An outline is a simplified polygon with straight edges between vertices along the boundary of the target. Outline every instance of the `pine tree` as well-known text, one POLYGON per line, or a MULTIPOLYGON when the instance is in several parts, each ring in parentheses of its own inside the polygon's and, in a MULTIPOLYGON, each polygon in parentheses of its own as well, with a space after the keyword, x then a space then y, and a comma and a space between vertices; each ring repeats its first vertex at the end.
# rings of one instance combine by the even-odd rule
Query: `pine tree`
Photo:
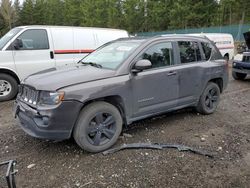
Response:
POLYGON ((53 25, 85 26, 118 28, 125 29, 133 33, 147 31, 161 31, 173 29, 198 28, 203 27, 233 24, 250 23, 250 11, 248 11, 250 4, 250 0, 162 0, 23 0, 23 4, 20 6, 20 0, 13 0, 13 6, 11 0, 0 0, 0 35, 4 33, 14 26, 38 24, 53 25))
POLYGON ((36 24, 36 21, 34 19, 34 0, 25 0, 23 4, 23 6, 22 10, 20 14, 20 21, 22 25, 29 25, 36 24))
POLYGON ((13 25, 15 26, 19 26, 20 24, 20 13, 21 9, 19 0, 15 0, 14 3, 13 7, 14 9, 14 21, 13 25))
POLYGON ((12 24, 14 21, 14 10, 12 6, 12 2, 9 0, 2 0, 0 8, 0 13, 5 23, 5 25, 9 28, 7 29, 11 29, 12 28, 12 24))

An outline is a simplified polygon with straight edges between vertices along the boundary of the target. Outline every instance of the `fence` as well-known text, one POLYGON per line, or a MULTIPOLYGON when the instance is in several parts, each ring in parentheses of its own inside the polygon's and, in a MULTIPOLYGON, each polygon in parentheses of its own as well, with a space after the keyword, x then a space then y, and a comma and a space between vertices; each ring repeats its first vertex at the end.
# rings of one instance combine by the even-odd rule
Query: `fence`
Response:
POLYGON ((151 36, 167 34, 180 34, 199 33, 228 33, 233 35, 235 41, 244 41, 243 33, 249 31, 250 31, 250 24, 245 24, 243 25, 232 25, 216 27, 197 28, 185 29, 173 30, 157 32, 145 32, 137 33, 137 36, 151 36))

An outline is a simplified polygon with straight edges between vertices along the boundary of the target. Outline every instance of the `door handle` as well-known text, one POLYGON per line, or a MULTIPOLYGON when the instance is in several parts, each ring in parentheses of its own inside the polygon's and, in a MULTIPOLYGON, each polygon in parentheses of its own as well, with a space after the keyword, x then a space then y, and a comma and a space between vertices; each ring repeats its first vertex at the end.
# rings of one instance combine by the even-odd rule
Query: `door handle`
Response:
POLYGON ((53 59, 54 59, 54 55, 53 51, 50 51, 50 58, 53 59))
POLYGON ((177 74, 177 72, 173 71, 169 71, 171 72, 168 72, 167 76, 172 76, 177 74))

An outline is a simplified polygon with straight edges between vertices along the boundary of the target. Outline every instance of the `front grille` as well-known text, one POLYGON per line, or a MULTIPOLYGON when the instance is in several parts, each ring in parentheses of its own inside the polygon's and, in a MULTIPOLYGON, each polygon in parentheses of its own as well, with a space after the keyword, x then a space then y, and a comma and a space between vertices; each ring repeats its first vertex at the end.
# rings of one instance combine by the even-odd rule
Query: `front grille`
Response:
POLYGON ((242 70, 250 70, 250 67, 244 66, 237 66, 239 67, 234 67, 234 68, 242 70))
POLYGON ((249 70, 250 70, 250 67, 243 67, 243 71, 244 69, 249 70))
POLYGON ((21 85, 20 88, 19 93, 20 99, 26 103, 27 103, 31 105, 36 105, 38 100, 38 91, 37 91, 33 88, 25 85, 21 85))

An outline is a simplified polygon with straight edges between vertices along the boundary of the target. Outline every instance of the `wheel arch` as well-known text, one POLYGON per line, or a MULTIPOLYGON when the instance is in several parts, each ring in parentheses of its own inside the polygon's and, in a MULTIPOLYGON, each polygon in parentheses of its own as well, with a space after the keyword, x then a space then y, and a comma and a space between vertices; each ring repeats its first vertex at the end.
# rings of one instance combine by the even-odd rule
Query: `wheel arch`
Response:
POLYGON ((230 57, 229 53, 225 53, 223 57, 226 58, 227 58, 228 61, 230 59, 230 57))
POLYGON ((124 125, 127 126, 126 112, 125 108, 125 104, 121 96, 117 95, 110 95, 112 96, 107 96, 99 98, 92 99, 85 102, 84 103, 83 108, 81 110, 85 108, 88 105, 94 102, 101 101, 103 101, 111 104, 115 106, 119 111, 122 117, 124 125))
POLYGON ((0 68, 0 73, 2 73, 7 74, 11 76, 16 80, 18 84, 20 84, 20 80, 16 73, 13 71, 9 69, 4 68, 0 68))
POLYGON ((221 93, 222 93, 223 89, 223 79, 221 78, 214 78, 210 80, 207 82, 212 82, 218 85, 221 93))

